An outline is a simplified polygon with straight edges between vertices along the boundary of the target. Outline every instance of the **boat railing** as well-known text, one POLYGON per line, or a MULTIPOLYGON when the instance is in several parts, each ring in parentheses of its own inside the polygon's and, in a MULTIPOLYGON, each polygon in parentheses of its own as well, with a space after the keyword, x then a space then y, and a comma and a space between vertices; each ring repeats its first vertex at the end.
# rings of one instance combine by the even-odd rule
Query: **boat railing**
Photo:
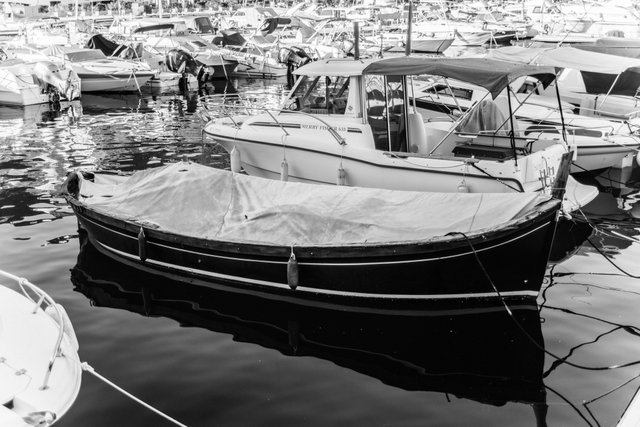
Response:
MULTIPOLYGON (((218 114, 212 114, 211 110, 205 107, 207 117, 203 120, 208 121, 214 118, 225 118, 230 120, 234 127, 238 128, 243 124, 239 116, 251 116, 259 114, 265 114, 269 116, 275 125, 281 129, 283 133, 283 137, 287 137, 290 135, 286 128, 288 124, 278 120, 278 116, 285 114, 294 114, 308 117, 320 123, 320 128, 327 131, 341 146, 346 144, 345 139, 336 131, 335 127, 330 124, 325 120, 313 114, 301 111, 265 107, 261 105, 254 104, 238 95, 232 97, 233 101, 239 101, 231 104, 224 101, 221 105, 216 105, 218 114)), ((229 95, 219 95, 219 100, 226 101, 224 97, 229 95)))
POLYGON ((53 352, 49 360, 48 365, 43 382, 40 389, 44 390, 48 388, 48 383, 55 361, 59 355, 65 330, 65 324, 66 314, 61 311, 60 306, 44 291, 24 278, 19 277, 7 272, 0 270, 0 276, 13 281, 17 283, 23 295, 28 299, 34 303, 32 314, 36 314, 39 308, 53 318, 59 328, 58 335, 53 352), (50 309, 54 310, 55 315, 47 311, 50 309), (47 306, 42 308, 43 303, 47 306))

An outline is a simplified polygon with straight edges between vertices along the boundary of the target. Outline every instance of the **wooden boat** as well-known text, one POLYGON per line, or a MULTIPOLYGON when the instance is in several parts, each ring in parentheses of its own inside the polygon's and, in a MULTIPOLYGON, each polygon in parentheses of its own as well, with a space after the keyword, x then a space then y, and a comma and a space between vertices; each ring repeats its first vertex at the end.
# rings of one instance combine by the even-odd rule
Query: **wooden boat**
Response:
POLYGON ((357 372, 399 389, 453 394, 458 398, 499 406, 514 402, 531 405, 534 410, 530 417, 544 417, 545 395, 543 372, 545 357, 540 315, 535 300, 510 304, 512 318, 502 304, 479 307, 462 306, 411 312, 360 312, 322 307, 312 307, 213 289, 207 284, 152 274, 127 266, 102 253, 81 234, 78 260, 71 273, 74 290, 90 300, 94 306, 132 312, 146 316, 172 319, 181 324, 233 336, 234 341, 251 343, 277 351, 288 357, 313 357, 332 362, 344 370, 357 372), (417 345, 427 334, 429 345, 417 345))
POLYGON ((73 328, 63 307, 58 304, 41 289, 22 278, 0 270, 0 278, 3 282, 0 289, 0 423, 3 427, 48 426, 61 418, 73 404, 79 392, 81 381, 82 369, 78 354, 78 344, 73 328), (19 292, 3 283, 16 282, 19 292))
MULTIPOLYGON (((407 192, 355 187, 323 186, 263 179, 229 172, 191 163, 176 163, 154 169, 138 172, 130 177, 74 172, 63 185, 67 200, 78 217, 80 228, 86 231, 94 244, 122 260, 157 271, 184 274, 193 277, 230 283, 234 288, 282 297, 316 300, 339 298, 356 301, 385 302, 480 298, 519 298, 537 295, 550 252, 561 195, 554 192, 555 197, 537 193, 475 194, 407 192)), ((569 158, 565 154, 564 165, 554 186, 562 189, 568 173, 569 158)))

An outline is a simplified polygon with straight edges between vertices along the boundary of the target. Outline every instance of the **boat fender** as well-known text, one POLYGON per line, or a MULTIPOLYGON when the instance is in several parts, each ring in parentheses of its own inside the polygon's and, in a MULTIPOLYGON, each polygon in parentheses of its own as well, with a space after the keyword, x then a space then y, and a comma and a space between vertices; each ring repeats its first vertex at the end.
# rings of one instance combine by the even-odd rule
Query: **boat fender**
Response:
POLYGON ((469 187, 464 179, 463 179, 457 188, 458 193, 469 193, 470 191, 469 187))
POLYGON ((292 290, 296 289, 299 283, 299 269, 297 260, 293 251, 293 246, 292 248, 290 257, 287 264, 287 281, 289 286, 292 290))
POLYGON ((231 168, 232 172, 239 173, 241 169, 241 155, 239 150, 234 146, 230 153, 230 158, 231 168))
POLYGON ((284 158, 281 164, 281 181, 285 181, 284 182, 288 181, 288 164, 286 158, 284 158))
POLYGON ((569 145, 569 151, 573 153, 572 160, 573 162, 577 161, 578 151, 577 143, 573 142, 569 145))
POLYGON ((146 237, 142 226, 141 225, 137 238, 138 236, 138 253, 140 260, 144 263, 147 258, 147 252, 146 237))
POLYGON ((346 174, 345 170, 342 166, 342 163, 338 169, 337 180, 337 185, 342 186, 346 185, 346 174))

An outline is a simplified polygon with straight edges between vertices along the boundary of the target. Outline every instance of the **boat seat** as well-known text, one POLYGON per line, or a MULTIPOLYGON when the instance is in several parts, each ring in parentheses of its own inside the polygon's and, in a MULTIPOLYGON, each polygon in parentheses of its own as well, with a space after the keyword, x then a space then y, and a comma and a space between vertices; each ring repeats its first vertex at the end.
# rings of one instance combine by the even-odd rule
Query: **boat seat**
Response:
POLYGON ((429 143, 422 116, 416 112, 407 114, 408 119, 407 134, 408 140, 409 152, 415 153, 426 154, 429 152, 429 143))
MULTIPOLYGON (((6 363, 0 363, 0 403, 4 408, 12 402, 16 395, 17 395, 26 389, 31 379, 30 376, 25 374, 21 375, 17 375, 15 369, 11 367, 6 363)), ((4 425, 1 420, 0 416, 0 425, 4 425)))
POLYGON ((25 425, 25 423, 21 416, 15 412, 4 405, 0 405, 0 425, 4 426, 25 425))

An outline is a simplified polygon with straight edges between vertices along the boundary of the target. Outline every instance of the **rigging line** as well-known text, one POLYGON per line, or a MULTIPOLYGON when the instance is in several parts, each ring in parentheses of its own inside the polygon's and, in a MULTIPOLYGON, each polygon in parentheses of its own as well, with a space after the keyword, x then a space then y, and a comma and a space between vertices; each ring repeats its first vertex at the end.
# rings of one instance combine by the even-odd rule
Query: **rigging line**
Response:
POLYGON ((586 318, 592 320, 598 321, 608 325, 616 327, 615 329, 623 329, 627 332, 633 335, 640 336, 640 328, 632 325, 624 325, 616 323, 610 321, 586 314, 582 313, 576 312, 572 310, 564 308, 552 306, 546 306, 547 309, 552 310, 560 311, 560 312, 586 318))
POLYGON ((471 166, 480 171, 489 177, 495 180, 511 189, 517 192, 522 192, 525 190, 518 189, 501 180, 502 179, 493 176, 487 172, 483 169, 479 167, 475 164, 471 162, 471 166))
POLYGON ((585 407, 589 404, 606 396, 618 390, 626 385, 630 383, 634 380, 640 377, 640 374, 638 374, 633 377, 619 385, 608 391, 599 396, 587 401, 584 401, 583 404, 585 407))
POLYGON ((593 425, 582 413, 577 406, 576 406, 570 401, 560 393, 551 387, 545 384, 545 388, 555 394, 560 398, 563 400, 573 408, 589 426, 593 425))
MULTIPOLYGON (((502 304, 516 325, 531 342, 536 347, 551 357, 569 366, 579 369, 591 371, 600 371, 618 369, 636 365, 640 365, 640 360, 603 367, 582 365, 570 362, 551 352, 537 342, 528 332, 514 316, 510 308, 492 280, 479 257, 471 241, 465 233, 457 231, 448 233, 446 235, 457 234, 463 235, 470 247, 479 266, 502 304)), ((629 327, 618 326, 623 329, 628 330, 629 327)))
POLYGON ((616 264, 600 249, 588 238, 586 238, 587 242, 599 253, 612 265, 618 270, 629 277, 636 279, 640 279, 640 276, 631 274, 620 267, 616 264))

